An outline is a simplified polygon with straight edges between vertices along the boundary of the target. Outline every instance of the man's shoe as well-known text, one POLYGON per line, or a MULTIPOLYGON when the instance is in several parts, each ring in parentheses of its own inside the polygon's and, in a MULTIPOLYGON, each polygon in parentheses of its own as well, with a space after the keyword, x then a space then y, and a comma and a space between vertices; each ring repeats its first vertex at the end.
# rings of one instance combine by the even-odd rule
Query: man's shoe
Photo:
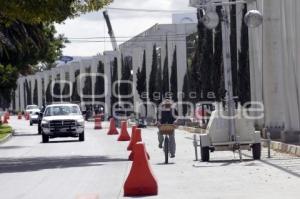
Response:
POLYGON ((170 155, 170 158, 175 158, 175 155, 170 155))
POLYGON ((161 142, 158 147, 161 149, 163 148, 161 142))

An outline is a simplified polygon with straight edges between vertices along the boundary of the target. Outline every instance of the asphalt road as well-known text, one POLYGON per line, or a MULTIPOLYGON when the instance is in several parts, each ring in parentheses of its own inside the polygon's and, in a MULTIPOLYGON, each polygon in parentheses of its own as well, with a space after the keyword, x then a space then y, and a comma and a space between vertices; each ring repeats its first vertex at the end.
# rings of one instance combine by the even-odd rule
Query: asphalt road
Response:
MULTIPOLYGON (((123 198, 123 185, 129 172, 132 163, 127 160, 129 154, 126 149, 129 142, 117 142, 117 136, 106 136, 107 129, 99 130, 93 130, 93 123, 86 123, 86 142, 79 142, 73 138, 62 138, 50 140, 50 143, 45 144, 41 143, 41 136, 37 135, 37 126, 29 127, 29 122, 12 117, 10 122, 16 131, 12 139, 0 146, 0 198, 7 199, 75 199, 79 196, 96 196, 107 199, 123 198)), ((158 181, 159 189, 158 196, 148 198, 186 198, 190 199, 197 198, 225 199, 230 198, 271 198, 298 198, 300 194, 300 158, 278 153, 272 152, 272 159, 267 159, 264 150, 263 161, 254 161, 244 155, 244 162, 238 162, 238 155, 231 152, 216 152, 211 155, 212 162, 206 163, 194 161, 194 151, 190 134, 180 131, 176 132, 177 150, 176 158, 168 165, 163 164, 164 159, 162 150, 158 149, 156 128, 149 128, 142 131, 143 140, 151 157, 150 161, 152 169, 158 181)), ((245 152, 248 156, 251 153, 245 152)))

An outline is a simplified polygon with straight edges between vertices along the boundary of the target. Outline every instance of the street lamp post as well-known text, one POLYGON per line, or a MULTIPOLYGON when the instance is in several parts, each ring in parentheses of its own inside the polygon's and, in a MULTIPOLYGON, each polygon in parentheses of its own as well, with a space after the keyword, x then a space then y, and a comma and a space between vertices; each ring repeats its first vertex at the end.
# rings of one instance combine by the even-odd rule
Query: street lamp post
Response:
MULTIPOLYGON (((203 16, 201 21, 207 28, 212 29, 216 28, 221 20, 222 30, 223 53, 224 71, 224 75, 226 94, 226 103, 228 111, 229 121, 229 130, 228 134, 230 141, 235 143, 234 149, 238 149, 241 157, 240 145, 238 137, 236 136, 235 121, 234 115, 235 113, 235 104, 233 94, 233 90, 231 62, 230 36, 230 22, 229 18, 230 8, 231 5, 251 3, 257 0, 240 0, 234 1, 212 0, 190 0, 190 6, 195 7, 202 12, 203 16), (217 13, 212 8, 216 6, 223 6, 221 18, 220 20, 217 13)), ((259 11, 251 10, 245 15, 244 20, 248 27, 254 28, 261 25, 263 18, 259 11)))

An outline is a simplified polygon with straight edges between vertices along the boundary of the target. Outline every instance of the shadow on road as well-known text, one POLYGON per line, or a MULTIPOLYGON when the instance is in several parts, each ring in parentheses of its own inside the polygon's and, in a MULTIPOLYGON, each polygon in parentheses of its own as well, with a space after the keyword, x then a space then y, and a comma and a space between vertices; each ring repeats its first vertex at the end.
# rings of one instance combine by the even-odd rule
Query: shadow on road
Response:
POLYGON ((176 163, 172 162, 167 164, 163 163, 158 163, 155 165, 161 165, 165 166, 170 165, 176 165, 174 164, 176 163))
POLYGON ((38 171, 48 169, 56 169, 76 167, 83 167, 100 166, 105 164, 103 163, 116 162, 122 162, 129 161, 126 159, 112 158, 105 156, 60 156, 58 157, 43 157, 21 158, 0 158, 0 173, 10 173, 25 172, 38 171))
POLYGON ((78 139, 74 140, 76 139, 72 140, 61 140, 51 141, 51 139, 48 143, 44 143, 40 142, 43 144, 47 144, 62 143, 69 143, 78 142, 82 143, 84 142, 80 142, 78 139))
POLYGON ((0 146, 0 150, 11 149, 16 149, 25 148, 25 146, 0 146))
POLYGON ((17 137, 21 137, 34 136, 42 136, 40 134, 36 133, 32 134, 26 133, 14 133, 13 136, 17 137))
POLYGON ((243 166, 260 166, 252 159, 243 159, 242 163, 240 160, 211 160, 208 162, 198 162, 193 165, 194 168, 211 167, 220 167, 231 166, 235 164, 241 165, 239 164, 243 163, 243 166), (245 163, 247 164, 244 164, 245 163))

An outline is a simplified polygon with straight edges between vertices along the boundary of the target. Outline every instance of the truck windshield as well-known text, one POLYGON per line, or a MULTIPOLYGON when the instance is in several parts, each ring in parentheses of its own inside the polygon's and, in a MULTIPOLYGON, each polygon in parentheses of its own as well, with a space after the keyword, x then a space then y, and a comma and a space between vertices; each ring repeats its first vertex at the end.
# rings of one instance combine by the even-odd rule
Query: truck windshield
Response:
POLYGON ((57 116, 74 115, 79 115, 81 114, 80 110, 78 106, 54 106, 52 107, 48 107, 45 111, 44 117, 45 116, 57 116))

